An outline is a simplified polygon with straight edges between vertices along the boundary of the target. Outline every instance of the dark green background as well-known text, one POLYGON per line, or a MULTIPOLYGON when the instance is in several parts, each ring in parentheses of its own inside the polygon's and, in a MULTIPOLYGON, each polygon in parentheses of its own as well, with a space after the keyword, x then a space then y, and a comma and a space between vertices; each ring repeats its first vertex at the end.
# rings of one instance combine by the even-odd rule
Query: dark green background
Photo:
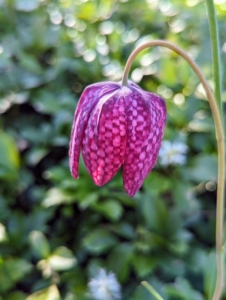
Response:
MULTIPOLYGON (((217 168, 217 154, 214 127, 210 110, 197 78, 183 60, 167 50, 157 48, 143 51, 134 62, 132 76, 142 88, 159 94, 167 100, 168 116, 164 139, 173 141, 178 140, 189 146, 186 165, 163 167, 159 162, 145 181, 142 188, 132 200, 123 191, 121 172, 108 184, 101 188, 94 185, 82 162, 80 164, 80 179, 76 181, 71 177, 68 166, 68 147, 74 111, 81 92, 88 84, 106 80, 120 81, 127 58, 137 43, 153 39, 165 39, 178 44, 196 60, 211 83, 212 77, 210 43, 205 2, 197 0, 137 0, 121 1, 97 0, 93 1, 75 0, 0 0, 0 296, 0 300, 90 300, 87 284, 100 267, 115 273, 122 287, 123 300, 147 300, 155 299, 139 284, 143 280, 149 281, 166 300, 194 300, 211 299, 214 285, 215 269, 215 212, 217 168), (178 105, 177 99, 183 95, 186 99, 178 105)), ((218 0, 216 6, 219 22, 222 62, 222 70, 226 63, 226 4, 218 0)), ((222 99, 226 100, 226 78, 224 74, 222 99)))

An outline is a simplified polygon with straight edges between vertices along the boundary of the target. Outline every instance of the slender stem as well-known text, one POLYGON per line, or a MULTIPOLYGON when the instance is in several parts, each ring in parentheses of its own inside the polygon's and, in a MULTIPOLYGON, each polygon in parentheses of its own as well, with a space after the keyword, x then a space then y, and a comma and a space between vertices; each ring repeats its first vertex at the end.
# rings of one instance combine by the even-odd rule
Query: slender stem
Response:
POLYGON ((160 295, 148 282, 144 281, 142 281, 141 284, 145 287, 146 287, 147 290, 158 300, 164 300, 160 295))
MULTIPOLYGON (((214 81, 215 87, 215 98, 218 105, 219 110, 220 110, 222 121, 223 123, 223 112, 221 98, 221 93, 222 89, 221 84, 221 69, 220 58, 219 39, 217 21, 215 8, 213 0, 206 0, 207 10, 209 22, 210 36, 212 51, 213 74, 214 81)), ((221 280, 217 280, 217 283, 213 297, 214 300, 220 298, 223 282, 221 280)), ((217 264, 222 267, 221 268, 218 272, 222 272, 222 275, 223 273, 223 268, 224 264, 223 259, 223 255, 219 256, 218 254, 217 260, 217 264)), ((216 237, 219 229, 218 226, 222 226, 221 225, 220 223, 216 228, 216 237)), ((222 211, 223 211, 224 207, 221 207, 222 211)), ((223 276, 218 276, 223 278, 223 276)))
POLYGON ((156 40, 148 42, 141 45, 133 51, 128 60, 125 68, 122 80, 122 85, 125 86, 127 85, 129 71, 133 61, 139 52, 147 48, 155 46, 162 46, 172 50, 185 59, 189 64, 198 77, 202 84, 205 90, 207 98, 209 102, 212 112, 215 124, 216 131, 216 135, 218 150, 218 183, 217 190, 216 225, 216 241, 217 263, 217 281, 215 290, 213 300, 219 300, 221 296, 223 289, 224 284, 223 249, 223 234, 224 212, 224 190, 225 168, 225 156, 224 135, 224 131, 221 116, 218 107, 208 83, 199 67, 190 57, 186 52, 177 46, 169 42, 161 40, 156 40))
POLYGON ((209 22, 210 36, 212 51, 213 72, 213 76, 215 85, 215 89, 214 94, 215 92, 215 98, 218 105, 218 107, 221 113, 221 117, 223 117, 222 107, 221 96, 221 89, 222 91, 221 82, 221 71, 220 58, 219 39, 217 22, 215 8, 213 1, 214 0, 206 0, 207 10, 209 22))

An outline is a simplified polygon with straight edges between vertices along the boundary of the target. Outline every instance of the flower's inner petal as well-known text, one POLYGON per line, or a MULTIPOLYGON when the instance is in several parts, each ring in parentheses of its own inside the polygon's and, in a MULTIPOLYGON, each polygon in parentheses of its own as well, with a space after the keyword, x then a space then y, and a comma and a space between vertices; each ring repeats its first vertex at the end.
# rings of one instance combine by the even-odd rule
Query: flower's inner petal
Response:
POLYGON ((165 116, 162 109, 159 104, 161 98, 153 94, 148 93, 136 88, 131 88, 131 93, 126 95, 125 99, 127 118, 127 140, 123 170, 123 179, 126 192, 131 196, 133 196, 141 186, 145 178, 155 164, 160 146, 163 133, 163 129, 165 122, 165 116), (148 98, 146 94, 150 94, 148 98))
POLYGON ((85 132, 85 137, 83 141, 83 147, 82 151, 85 163, 95 183, 100 186, 106 184, 116 173, 122 164, 124 157, 126 142, 126 120, 125 113, 124 98, 120 96, 120 92, 117 92, 102 103, 100 108, 100 101, 97 108, 91 117, 85 132))
POLYGON ((119 88, 119 85, 115 83, 96 83, 98 84, 91 85, 86 88, 82 94, 75 112, 70 141, 69 152, 69 162, 71 173, 74 178, 78 178, 78 170, 79 158, 82 140, 84 134, 84 130, 87 125, 88 120, 93 109, 99 100, 101 94, 102 96, 110 91, 114 90, 119 88))

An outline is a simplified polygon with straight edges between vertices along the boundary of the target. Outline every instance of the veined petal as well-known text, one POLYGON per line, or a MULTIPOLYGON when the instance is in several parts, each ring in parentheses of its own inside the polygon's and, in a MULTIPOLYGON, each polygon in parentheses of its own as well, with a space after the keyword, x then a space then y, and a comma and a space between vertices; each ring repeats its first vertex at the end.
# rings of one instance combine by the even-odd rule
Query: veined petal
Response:
POLYGON ((72 128, 69 150, 69 162, 71 173, 74 178, 78 178, 78 170, 79 158, 82 140, 84 134, 84 130, 87 125, 88 120, 93 109, 98 102, 101 96, 113 90, 118 88, 118 84, 111 82, 103 82, 88 86, 83 92, 79 101, 77 108, 75 112, 72 128))
POLYGON ((127 119, 127 140, 123 170, 123 181, 126 192, 131 196, 133 196, 141 186, 145 178, 154 166, 156 162, 159 149, 161 145, 161 141, 166 118, 165 105, 164 101, 159 97, 153 94, 144 91, 134 85, 130 85, 130 93, 125 94, 125 100, 127 119))
POLYGON ((109 95, 105 95, 99 102, 95 108, 86 128, 82 151, 85 164, 95 183, 100 186, 106 184, 116 173, 123 163, 126 143, 126 122, 124 98, 121 94, 120 90, 119 90, 109 95))

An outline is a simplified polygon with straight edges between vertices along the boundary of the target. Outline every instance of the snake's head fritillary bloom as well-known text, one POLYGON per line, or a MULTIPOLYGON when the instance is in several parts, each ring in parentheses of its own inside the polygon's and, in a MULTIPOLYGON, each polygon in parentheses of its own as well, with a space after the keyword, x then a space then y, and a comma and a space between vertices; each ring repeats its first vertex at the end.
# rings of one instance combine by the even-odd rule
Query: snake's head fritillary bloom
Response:
POLYGON ((101 186, 107 183, 117 172, 122 165, 124 188, 129 196, 133 196, 141 186, 146 176, 150 173, 156 162, 163 135, 166 118, 166 108, 164 100, 154 94, 145 91, 135 84, 129 81, 128 86, 123 86, 119 83, 109 82, 103 82, 89 85, 83 92, 80 99, 75 113, 71 135, 69 152, 70 162, 70 169, 73 177, 78 179, 78 170, 80 151, 82 152, 84 162, 89 173, 92 177, 96 185, 101 186))

